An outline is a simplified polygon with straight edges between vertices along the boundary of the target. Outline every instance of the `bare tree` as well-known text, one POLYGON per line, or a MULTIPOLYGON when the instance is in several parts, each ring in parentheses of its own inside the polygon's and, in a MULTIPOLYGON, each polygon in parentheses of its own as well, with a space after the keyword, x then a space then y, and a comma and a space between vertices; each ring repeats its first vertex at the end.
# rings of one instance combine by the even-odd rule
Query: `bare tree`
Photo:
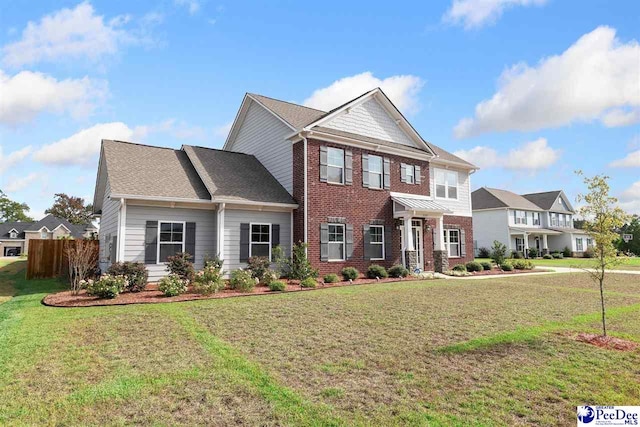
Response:
POLYGON ((81 288, 80 283, 82 280, 87 278, 94 273, 97 266, 98 258, 98 249, 93 241, 81 240, 74 240, 66 243, 65 252, 68 258, 69 272, 69 278, 71 285, 72 294, 78 294, 81 288))

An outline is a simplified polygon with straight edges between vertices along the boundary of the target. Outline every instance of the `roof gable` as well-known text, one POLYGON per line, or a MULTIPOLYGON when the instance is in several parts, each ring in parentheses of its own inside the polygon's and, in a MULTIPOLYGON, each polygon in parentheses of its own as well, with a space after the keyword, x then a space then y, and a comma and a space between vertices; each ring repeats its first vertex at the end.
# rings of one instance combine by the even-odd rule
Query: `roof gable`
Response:
POLYGON ((525 194, 523 196, 540 207, 541 209, 545 210, 561 212, 574 212, 574 209, 562 189, 553 191, 525 194))
POLYGON ((536 205, 522 196, 510 191, 485 187, 484 187, 472 193, 472 210, 499 208, 509 208, 536 211, 542 210, 536 205))

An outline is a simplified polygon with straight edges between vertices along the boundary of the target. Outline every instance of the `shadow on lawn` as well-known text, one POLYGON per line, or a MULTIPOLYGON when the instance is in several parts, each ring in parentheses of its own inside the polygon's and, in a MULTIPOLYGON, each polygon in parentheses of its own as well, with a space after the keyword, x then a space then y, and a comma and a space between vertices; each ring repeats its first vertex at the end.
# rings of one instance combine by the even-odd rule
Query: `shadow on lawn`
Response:
POLYGON ((66 288, 66 284, 59 278, 26 280, 26 271, 27 261, 23 259, 19 260, 9 262, 0 266, 0 304, 5 302, 14 297, 55 292, 66 288))

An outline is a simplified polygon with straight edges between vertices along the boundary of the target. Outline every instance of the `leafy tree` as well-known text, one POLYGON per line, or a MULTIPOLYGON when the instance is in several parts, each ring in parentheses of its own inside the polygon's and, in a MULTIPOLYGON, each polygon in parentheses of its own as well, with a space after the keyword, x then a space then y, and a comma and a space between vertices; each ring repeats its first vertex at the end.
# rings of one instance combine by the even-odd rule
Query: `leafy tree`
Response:
POLYGON ((619 230, 627 220, 628 216, 622 209, 617 206, 617 198, 610 196, 609 176, 598 175, 588 178, 579 170, 577 174, 582 177, 589 192, 578 195, 577 201, 585 204, 579 210, 580 215, 584 218, 584 229, 594 240, 594 267, 586 270, 595 282, 599 283, 601 305, 603 336, 607 336, 606 325, 606 312, 604 296, 604 282, 608 269, 622 262, 617 256, 616 242, 619 238, 619 230))
POLYGON ((495 240, 492 247, 490 252, 491 258, 497 265, 501 265, 504 261, 506 257, 507 249, 506 245, 502 244, 500 241, 495 240))
POLYGON ((0 222, 19 221, 30 222, 34 219, 30 217, 26 214, 30 209, 26 203, 20 203, 9 199, 7 195, 0 189, 0 222))
POLYGON ((55 196, 55 200, 53 206, 45 211, 46 214, 51 214, 57 217, 66 219, 73 224, 86 224, 91 221, 93 206, 90 204, 85 205, 84 199, 79 197, 70 196, 64 193, 57 193, 55 196))
POLYGON ((618 249, 625 252, 630 252, 636 255, 640 255, 640 216, 634 215, 620 230, 620 234, 629 234, 633 235, 633 239, 629 242, 625 242, 621 239, 619 239, 618 244, 618 249))

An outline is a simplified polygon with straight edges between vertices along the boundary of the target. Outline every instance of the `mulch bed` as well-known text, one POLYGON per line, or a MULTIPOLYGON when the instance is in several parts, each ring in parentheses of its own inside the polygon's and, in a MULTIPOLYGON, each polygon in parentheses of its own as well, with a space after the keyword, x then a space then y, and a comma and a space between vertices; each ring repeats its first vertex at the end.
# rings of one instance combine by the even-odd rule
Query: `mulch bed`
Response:
POLYGON ((580 333, 575 338, 577 341, 590 344, 602 348, 621 351, 632 351, 640 346, 638 343, 631 341, 609 336, 604 336, 597 334, 580 333))
POLYGON ((159 291, 156 284, 149 284, 144 291, 136 293, 126 292, 119 295, 113 299, 100 299, 96 297, 87 295, 86 291, 82 290, 78 295, 73 295, 71 291, 65 291, 47 295, 42 301, 43 305, 58 307, 83 307, 137 304, 160 303, 210 299, 277 294, 289 292, 298 292, 347 286, 420 280, 414 277, 408 277, 403 279, 395 278, 382 279, 378 280, 361 278, 351 282, 345 281, 330 284, 318 283, 317 288, 301 288, 298 281, 285 281, 287 286, 285 291, 277 292, 270 291, 268 287, 263 285, 257 285, 252 292, 248 293, 239 292, 231 289, 226 289, 215 294, 206 295, 190 292, 173 297, 166 297, 159 291))

